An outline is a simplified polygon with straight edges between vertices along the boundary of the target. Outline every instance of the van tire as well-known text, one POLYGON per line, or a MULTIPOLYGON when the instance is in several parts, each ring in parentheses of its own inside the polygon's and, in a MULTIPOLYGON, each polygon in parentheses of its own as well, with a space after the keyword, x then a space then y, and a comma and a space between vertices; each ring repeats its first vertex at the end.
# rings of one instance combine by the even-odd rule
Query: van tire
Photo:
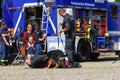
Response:
POLYGON ((78 56, 78 57, 80 61, 87 61, 89 57, 89 52, 90 52, 88 48, 88 41, 84 38, 83 38, 79 40, 77 48, 78 56))

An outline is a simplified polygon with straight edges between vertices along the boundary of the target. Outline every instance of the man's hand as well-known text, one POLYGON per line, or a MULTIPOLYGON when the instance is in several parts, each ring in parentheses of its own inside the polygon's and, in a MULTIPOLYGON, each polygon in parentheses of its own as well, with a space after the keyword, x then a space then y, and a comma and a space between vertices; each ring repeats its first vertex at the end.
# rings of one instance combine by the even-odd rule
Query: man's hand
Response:
POLYGON ((2 34, 2 37, 5 37, 6 35, 7 34, 2 34))
POLYGON ((10 36, 9 32, 8 34, 2 34, 1 36, 3 37, 10 36))
POLYGON ((59 30, 59 33, 62 33, 63 31, 64 30, 59 30))
POLYGON ((62 24, 64 23, 59 23, 60 26, 64 25, 62 24))
POLYGON ((6 46, 10 46, 10 44, 8 42, 4 44, 8 45, 6 46))

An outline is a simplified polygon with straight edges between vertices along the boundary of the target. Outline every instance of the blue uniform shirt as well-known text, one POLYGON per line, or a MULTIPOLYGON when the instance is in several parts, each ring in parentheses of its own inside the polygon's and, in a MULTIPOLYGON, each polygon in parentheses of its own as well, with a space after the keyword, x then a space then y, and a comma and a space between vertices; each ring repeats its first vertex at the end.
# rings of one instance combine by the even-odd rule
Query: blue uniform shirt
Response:
MULTIPOLYGON (((7 28, 0 28, 0 41, 3 41, 3 39, 1 35, 4 34, 8 34, 9 32, 7 28)), ((9 37, 6 37, 7 40, 9 40, 9 37)))

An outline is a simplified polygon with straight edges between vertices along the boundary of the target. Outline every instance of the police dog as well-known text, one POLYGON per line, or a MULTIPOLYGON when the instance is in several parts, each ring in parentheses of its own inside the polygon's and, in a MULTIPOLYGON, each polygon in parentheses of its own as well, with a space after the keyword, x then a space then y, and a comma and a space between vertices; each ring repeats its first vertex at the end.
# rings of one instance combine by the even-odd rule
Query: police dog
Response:
POLYGON ((65 68, 66 67, 65 64, 65 58, 64 53, 60 50, 52 50, 54 51, 50 51, 47 55, 49 56, 48 65, 44 68, 65 68))
POLYGON ((63 52, 60 50, 53 50, 47 53, 47 54, 35 56, 30 59, 32 60, 27 60, 26 59, 25 64, 31 66, 33 68, 65 68, 66 67, 65 64, 65 58, 63 57, 65 57, 63 52))

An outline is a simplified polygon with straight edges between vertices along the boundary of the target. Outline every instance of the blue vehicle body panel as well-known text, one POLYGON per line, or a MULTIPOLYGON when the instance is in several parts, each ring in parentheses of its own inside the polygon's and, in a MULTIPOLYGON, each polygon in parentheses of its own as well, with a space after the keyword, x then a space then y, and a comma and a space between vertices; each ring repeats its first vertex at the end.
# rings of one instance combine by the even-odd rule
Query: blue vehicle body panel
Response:
MULTIPOLYGON (((21 0, 23 1, 19 0, 20 1, 17 0, 13 2, 14 6, 12 7, 21 7, 21 9, 17 9, 13 14, 14 16, 14 27, 15 27, 18 21, 17 21, 20 15, 20 13, 22 9, 22 6, 23 8, 24 4, 29 3, 37 3, 36 0, 21 0)), ((24 33, 26 27, 25 22, 26 24, 25 19, 25 15, 26 15, 24 11, 22 14, 22 17, 19 23, 19 26, 23 28, 22 30, 23 30, 24 33)), ((55 20, 53 22, 56 28, 57 23, 56 19, 57 21, 56 14, 57 13, 56 9, 52 9, 52 11, 50 12, 52 12, 51 16, 52 20, 55 20)), ((48 35, 54 35, 52 34, 56 35, 53 30, 51 26, 50 28, 51 24, 49 22, 48 25, 49 26, 48 29, 48 35)), ((44 25, 43 28, 45 28, 44 25)), ((42 1, 44 0, 39 0, 42 1)))
POLYGON ((7 27, 9 28, 13 27, 13 21, 14 23, 13 16, 13 10, 9 10, 8 8, 13 7, 13 2, 12 1, 14 0, 3 0, 2 3, 2 21, 6 22, 7 27))
POLYGON ((119 16, 120 14, 120 10, 119 6, 120 8, 120 3, 109 3, 108 6, 108 12, 109 14, 110 13, 109 15, 108 13, 108 27, 109 25, 108 30, 109 31, 120 31, 120 26, 119 28, 120 24, 120 16, 117 18, 119 19, 114 19, 111 17, 111 13, 110 6, 111 5, 117 5, 118 7, 118 14, 119 16))
POLYGON ((57 0, 56 3, 56 5, 71 6, 78 7, 82 7, 95 8, 106 8, 107 6, 107 2, 108 1, 104 0, 104 3, 96 3, 95 0, 57 0))
MULTIPOLYGON (((106 8, 107 1, 105 0, 104 3, 96 3, 95 0, 53 0, 52 4, 56 7, 54 8, 53 8, 51 12, 52 12, 51 17, 56 29, 57 32, 57 7, 60 6, 69 7, 67 6, 77 7, 81 7, 96 8, 101 8, 99 9, 104 8, 106 8)), ((5 4, 5 3, 10 6, 7 7, 12 8, 10 7, 17 8, 15 9, 17 10, 13 10, 9 9, 11 10, 6 10, 5 5, 4 4, 3 12, 4 13, 3 17, 3 21, 5 21, 9 27, 15 27, 18 21, 18 19, 20 15, 20 13, 24 4, 27 3, 37 3, 37 1, 44 2, 42 1, 47 1, 45 0, 13 0, 15 1, 11 0, 5 0, 3 1, 7 1, 2 3, 5 4), (8 13, 6 14, 7 11, 11 12, 8 14, 8 13), (19 9, 17 9, 18 8, 16 7, 22 7, 19 9), (10 17, 12 18, 9 18, 10 17)), ((19 26, 20 26, 24 29, 22 29, 24 33, 26 25, 25 24, 25 12, 23 12, 22 15, 22 17, 18 25, 19 26)), ((48 35, 56 35, 58 34, 54 32, 52 28, 53 27, 49 27, 48 30, 48 35)), ((51 26, 51 25, 49 22, 49 26, 51 26)))
MULTIPOLYGON (((98 1, 96 0, 3 0, 2 6, 3 6, 2 12, 3 16, 2 15, 2 20, 6 22, 8 28, 9 27, 15 27, 13 28, 17 27, 16 24, 18 24, 18 26, 22 27, 22 32, 24 32, 26 28, 25 22, 26 24, 25 18, 26 14, 25 13, 25 9, 22 13, 23 7, 24 9, 24 4, 29 3, 39 3, 36 1, 44 2, 42 1, 53 1, 52 4, 51 9, 51 13, 50 15, 55 28, 56 32, 54 30, 49 20, 48 27, 48 36, 55 35, 57 35, 58 28, 57 25, 57 11, 58 7, 71 7, 75 10, 73 10, 75 13, 76 8, 87 8, 91 10, 94 9, 105 9, 107 12, 107 22, 108 20, 107 25, 108 23, 107 27, 107 31, 109 32, 112 31, 117 32, 115 31, 119 32, 120 30, 120 16, 119 17, 118 19, 113 19, 111 18, 111 14, 110 5, 113 4, 117 5, 119 6, 118 15, 120 15, 120 9, 120 3, 108 3, 107 0, 104 0, 103 3, 96 2, 94 1, 98 1), (15 8, 13 9, 8 9, 10 8, 15 8), (20 19, 18 22, 19 17, 20 18, 20 19), (20 16, 21 16, 22 16, 21 19, 20 16), (21 8, 18 8, 19 7, 21 8)), ((120 35, 116 34, 112 35, 110 33, 110 37, 111 36, 113 40, 117 42, 119 40, 120 36, 120 35)), ((81 11, 79 14, 80 15, 82 15, 81 11)), ((98 0, 100 1, 101 1, 103 0, 98 0)), ((47 4, 45 2, 43 3, 47 4)), ((45 28, 45 26, 42 27, 45 28)))
POLYGON ((120 15, 119 17, 120 13, 120 3, 119 2, 115 3, 116 2, 110 2, 112 3, 108 3, 107 7, 108 5, 108 32, 110 32, 110 36, 111 36, 113 41, 115 42, 119 42, 120 40, 120 33, 119 35, 120 28, 120 15), (118 8, 118 18, 116 19, 112 18, 111 13, 112 13, 110 7, 112 5, 116 5, 118 8))

